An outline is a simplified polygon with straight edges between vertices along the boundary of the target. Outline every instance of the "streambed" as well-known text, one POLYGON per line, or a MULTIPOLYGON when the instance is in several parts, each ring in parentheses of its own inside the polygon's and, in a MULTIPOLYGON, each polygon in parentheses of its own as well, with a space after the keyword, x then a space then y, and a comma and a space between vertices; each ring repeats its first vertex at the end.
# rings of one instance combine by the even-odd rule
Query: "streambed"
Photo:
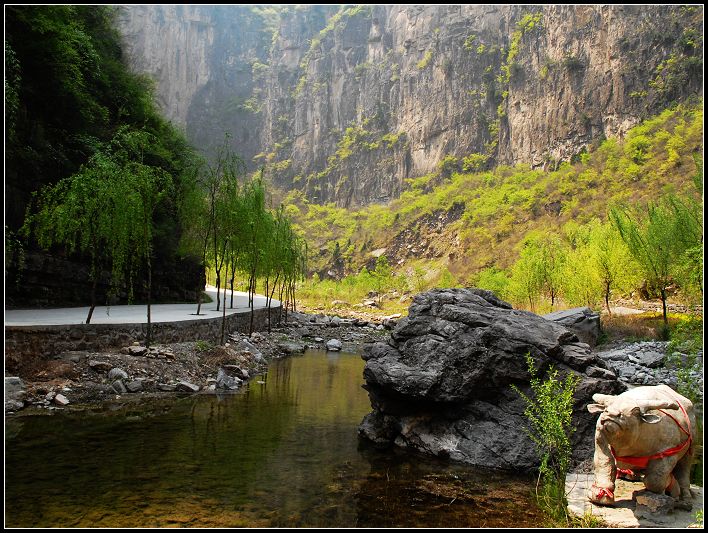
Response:
POLYGON ((397 527, 525 527, 542 525, 542 517, 533 500, 534 479, 448 464, 434 459, 393 451, 380 452, 358 441, 356 428, 370 408, 367 392, 361 388, 364 361, 356 354, 309 349, 304 355, 272 361, 267 374, 253 378, 238 394, 190 396, 100 412, 65 412, 16 416, 6 420, 6 482, 5 511, 6 527, 153 527, 176 526, 202 527, 269 526, 397 527))

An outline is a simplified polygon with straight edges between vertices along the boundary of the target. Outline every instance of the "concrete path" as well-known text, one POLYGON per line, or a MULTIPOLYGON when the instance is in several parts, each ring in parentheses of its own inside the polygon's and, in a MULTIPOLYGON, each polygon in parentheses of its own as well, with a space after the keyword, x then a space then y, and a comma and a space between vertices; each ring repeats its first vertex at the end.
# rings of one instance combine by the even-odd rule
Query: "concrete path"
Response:
MULTIPOLYGON (((74 307, 72 308, 34 309, 24 310, 5 310, 5 326, 62 325, 84 324, 90 307, 74 307)), ((216 287, 207 286, 206 291, 212 299, 213 303, 203 303, 200 312, 200 317, 195 315, 197 307, 196 303, 182 304, 151 304, 151 319, 152 323, 165 322, 173 322, 216 318, 222 316, 222 311, 216 311, 216 287)), ((102 306, 96 306, 90 324, 147 323, 147 305, 116 305, 109 308, 102 306)), ((248 305, 248 295, 244 292, 234 291, 234 309, 226 308, 226 315, 251 311, 248 305)), ((255 308, 264 308, 266 304, 266 297, 256 295, 254 303, 255 308)), ((226 290, 227 303, 230 304, 230 291, 226 290)), ((272 307, 279 306, 278 300, 273 300, 272 307)), ((220 292, 223 300, 223 288, 220 292)))

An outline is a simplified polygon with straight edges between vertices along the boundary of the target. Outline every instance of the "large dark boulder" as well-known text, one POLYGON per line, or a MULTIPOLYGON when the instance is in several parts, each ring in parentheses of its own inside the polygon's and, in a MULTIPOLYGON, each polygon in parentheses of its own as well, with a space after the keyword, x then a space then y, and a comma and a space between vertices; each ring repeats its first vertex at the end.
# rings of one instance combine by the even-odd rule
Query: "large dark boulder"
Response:
POLYGON ((543 318, 553 321, 575 332, 581 341, 587 343, 592 347, 596 346, 601 331, 599 314, 595 313, 588 307, 580 307, 571 309, 558 311, 543 315, 543 318))
POLYGON ((512 383, 530 395, 529 376, 525 355, 529 352, 543 377, 553 365, 563 374, 571 372, 582 378, 575 395, 573 422, 576 428, 573 438, 574 456, 581 460, 592 454, 595 420, 585 409, 593 393, 615 394, 624 391, 624 386, 573 332, 556 323, 529 312, 516 310, 489 291, 477 289, 437 289, 416 296, 409 310, 409 316, 399 321, 387 343, 377 343, 366 349, 362 357, 367 361, 364 374, 373 409, 360 426, 359 435, 381 446, 395 445, 472 464, 503 469, 526 470, 538 465, 539 461, 532 442, 525 431, 528 423, 524 415, 525 402, 511 387, 512 383))

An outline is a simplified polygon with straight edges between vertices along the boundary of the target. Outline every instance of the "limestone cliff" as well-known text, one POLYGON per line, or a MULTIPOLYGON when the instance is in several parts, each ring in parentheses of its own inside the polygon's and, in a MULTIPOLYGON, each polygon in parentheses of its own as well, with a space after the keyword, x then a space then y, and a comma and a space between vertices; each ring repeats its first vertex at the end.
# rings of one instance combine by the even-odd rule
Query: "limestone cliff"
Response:
POLYGON ((604 137, 620 136, 640 120, 673 102, 702 92, 702 10, 701 6, 414 6, 410 5, 344 7, 326 5, 265 8, 245 6, 132 6, 121 8, 119 22, 132 67, 155 78, 158 98, 167 115, 184 128, 190 140, 210 154, 229 131, 232 143, 255 168, 263 164, 275 183, 287 189, 302 189, 310 199, 346 206, 385 201, 401 193, 405 179, 430 173, 444 160, 448 168, 479 169, 495 165, 524 162, 538 168, 571 159, 604 137))

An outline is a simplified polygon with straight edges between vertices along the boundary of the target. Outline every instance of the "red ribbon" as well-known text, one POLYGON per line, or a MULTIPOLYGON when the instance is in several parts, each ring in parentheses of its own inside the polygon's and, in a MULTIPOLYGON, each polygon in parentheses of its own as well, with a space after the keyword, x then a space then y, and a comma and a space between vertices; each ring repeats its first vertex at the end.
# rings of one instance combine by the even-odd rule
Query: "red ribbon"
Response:
POLYGON ((613 492, 609 489, 603 488, 601 488, 597 494, 596 499, 600 500, 603 496, 606 496, 613 500, 614 500, 614 496, 613 492))

